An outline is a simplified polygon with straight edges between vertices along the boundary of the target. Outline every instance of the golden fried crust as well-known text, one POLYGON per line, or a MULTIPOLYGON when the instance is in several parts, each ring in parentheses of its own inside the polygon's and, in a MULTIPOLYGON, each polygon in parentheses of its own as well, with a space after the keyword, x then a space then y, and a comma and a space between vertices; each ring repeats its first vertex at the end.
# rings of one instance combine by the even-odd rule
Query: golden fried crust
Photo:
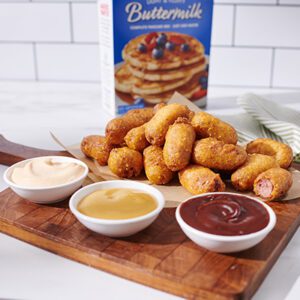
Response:
POLYGON ((202 111, 195 114, 193 118, 191 123, 195 130, 199 138, 203 138, 212 137, 218 140, 222 141, 227 144, 237 144, 238 138, 237 134, 235 130, 232 126, 227 123, 222 121, 219 119, 205 112, 202 111))
POLYGON ((87 157, 96 159, 101 166, 107 165, 108 158, 111 150, 112 150, 113 146, 109 143, 105 137, 97 135, 92 135, 84 137, 81 143, 81 150, 87 157))
POLYGON ((111 151, 109 157, 108 162, 108 166, 111 171, 118 176, 122 178, 130 178, 138 176, 141 172, 143 168, 143 161, 142 154, 135 150, 130 149, 127 147, 120 148, 116 148, 111 151))
POLYGON ((285 144, 268 138, 259 138, 247 144, 246 151, 251 154, 254 153, 258 153, 267 155, 274 156, 281 168, 285 168, 286 169, 291 165, 293 158, 293 152, 290 146, 289 146, 285 144))
POLYGON ((166 184, 172 180, 174 176, 175 172, 174 174, 166 165, 163 159, 163 150, 159 146, 151 145, 145 149, 143 153, 144 157, 144 166, 146 175, 148 179, 151 183, 159 185, 166 184))
POLYGON ((162 107, 158 110, 154 116, 145 126, 145 131, 146 137, 149 142, 154 145, 161 146, 165 143, 165 137, 169 127, 171 125, 175 122, 178 117, 184 117, 189 118, 191 111, 184 105, 174 103, 162 107))
POLYGON ((258 175, 267 170, 275 167, 279 167, 279 166, 275 159, 271 156, 264 155, 260 154, 252 154, 248 156, 246 162, 234 172, 231 176, 231 181, 233 185, 236 190, 244 191, 253 189, 253 185, 255 180, 258 175))
POLYGON ((157 104, 153 107, 154 113, 155 114, 156 114, 158 110, 167 105, 167 104, 162 102, 157 104))
POLYGON ((179 123, 185 121, 186 119, 181 120, 177 120, 174 124, 170 126, 167 133, 166 138, 165 144, 163 150, 163 157, 166 164, 169 169, 173 171, 178 171, 182 169, 188 165, 190 161, 193 146, 196 136, 195 132, 192 126, 188 123, 179 123))
POLYGON ((272 168, 262 173, 255 179, 254 186, 254 191, 256 195, 268 201, 270 201, 282 198, 288 191, 292 185, 293 182, 292 175, 289 171, 281 168, 272 168))
POLYGON ((126 135, 124 139, 128 147, 131 149, 139 151, 143 151, 148 145, 149 147, 149 143, 147 140, 145 136, 145 126, 143 125, 138 127, 137 127, 130 130, 126 135))
POLYGON ((142 125, 147 122, 153 117, 154 113, 153 108, 146 108, 140 109, 131 110, 124 115, 120 117, 112 119, 106 126, 106 136, 110 143, 115 145, 119 145, 124 142, 124 138, 128 132, 131 129, 142 125))
POLYGON ((240 166, 245 162, 247 158, 247 154, 245 150, 240 146, 231 144, 227 144, 214 138, 206 138, 195 142, 193 152, 193 162, 206 167, 224 171, 231 171, 236 169, 240 166))
POLYGON ((182 186, 187 189, 190 193, 195 194, 199 194, 209 192, 220 192, 225 191, 225 185, 220 176, 220 175, 215 173, 209 169, 198 165, 190 165, 185 168, 179 172, 179 180, 182 186))

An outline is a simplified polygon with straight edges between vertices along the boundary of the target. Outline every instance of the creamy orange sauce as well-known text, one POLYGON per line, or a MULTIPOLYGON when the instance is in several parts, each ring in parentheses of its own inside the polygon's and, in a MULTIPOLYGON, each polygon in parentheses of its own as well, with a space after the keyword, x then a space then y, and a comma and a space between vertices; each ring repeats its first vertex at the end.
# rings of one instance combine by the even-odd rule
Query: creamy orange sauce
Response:
POLYGON ((13 183, 26 187, 32 187, 36 188, 43 187, 52 187, 58 185, 65 184, 73 181, 77 179, 84 174, 84 167, 80 165, 73 162, 67 162, 57 161, 50 157, 42 157, 40 158, 36 158, 30 161, 19 167, 15 167, 12 172, 10 179, 13 183))
POLYGON ((91 217, 103 219, 117 220, 134 218, 145 215, 149 213, 157 208, 157 201, 149 194, 138 190, 123 188, 116 188, 110 189, 99 190, 92 193, 82 199, 79 203, 77 207, 78 211, 83 214, 91 217))

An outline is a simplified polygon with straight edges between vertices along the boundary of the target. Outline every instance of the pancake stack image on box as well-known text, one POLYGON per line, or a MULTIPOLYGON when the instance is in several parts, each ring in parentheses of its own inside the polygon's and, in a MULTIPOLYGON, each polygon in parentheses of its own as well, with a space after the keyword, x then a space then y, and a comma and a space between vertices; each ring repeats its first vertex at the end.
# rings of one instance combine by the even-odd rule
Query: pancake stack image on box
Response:
POLYGON ((123 49, 122 56, 125 62, 115 71, 115 85, 116 91, 120 94, 127 95, 127 98, 138 99, 142 99, 151 104, 154 104, 168 101, 175 91, 180 93, 188 98, 192 100, 198 100, 206 95, 207 85, 207 62, 205 56, 204 46, 198 40, 191 36, 184 34, 173 32, 160 33, 152 32, 152 33, 141 35, 131 40, 123 49))

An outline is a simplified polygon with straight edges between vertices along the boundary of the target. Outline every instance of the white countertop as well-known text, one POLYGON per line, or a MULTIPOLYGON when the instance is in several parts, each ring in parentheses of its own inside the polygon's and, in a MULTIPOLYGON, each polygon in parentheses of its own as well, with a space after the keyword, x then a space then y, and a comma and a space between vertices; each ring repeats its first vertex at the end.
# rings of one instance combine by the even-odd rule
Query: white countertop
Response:
MULTIPOLYGON (((84 135, 103 132, 105 124, 109 118, 101 108, 98 84, 36 83, 7 83, 0 83, 0 132, 9 140, 31 146, 47 149, 56 149, 60 148, 50 139, 49 130, 56 132, 65 137, 69 143, 78 142, 84 135)), ((124 299, 178 299, 177 297, 131 282, 58 256, 0 233, 0 298, 19 299, 124 299)), ((300 279, 291 292, 292 287, 300 275, 300 230, 298 230, 255 295, 253 299, 258 300, 270 299, 275 300, 280 300, 284 299, 293 300, 300 294, 295 291, 299 289, 300 279)), ((290 91, 260 89, 211 88, 209 94, 208 110, 219 115, 230 115, 242 112, 235 104, 235 97, 228 97, 251 91, 263 94, 272 94, 265 97, 281 102, 290 106, 300 108, 300 94, 286 94, 290 91)), ((0 191, 6 187, 2 179, 2 174, 6 168, 0 165, 0 191)))

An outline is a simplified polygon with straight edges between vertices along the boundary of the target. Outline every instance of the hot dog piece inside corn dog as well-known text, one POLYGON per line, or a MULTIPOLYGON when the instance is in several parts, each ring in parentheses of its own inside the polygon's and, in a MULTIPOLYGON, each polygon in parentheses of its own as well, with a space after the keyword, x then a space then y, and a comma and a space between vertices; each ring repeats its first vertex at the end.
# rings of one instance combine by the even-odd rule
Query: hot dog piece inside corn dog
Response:
POLYGON ((256 179, 254 183, 254 191, 256 195, 266 200, 266 201, 270 201, 282 198, 288 191, 292 185, 293 181, 292 178, 292 174, 288 171, 282 168, 272 168, 260 174, 256 179))

